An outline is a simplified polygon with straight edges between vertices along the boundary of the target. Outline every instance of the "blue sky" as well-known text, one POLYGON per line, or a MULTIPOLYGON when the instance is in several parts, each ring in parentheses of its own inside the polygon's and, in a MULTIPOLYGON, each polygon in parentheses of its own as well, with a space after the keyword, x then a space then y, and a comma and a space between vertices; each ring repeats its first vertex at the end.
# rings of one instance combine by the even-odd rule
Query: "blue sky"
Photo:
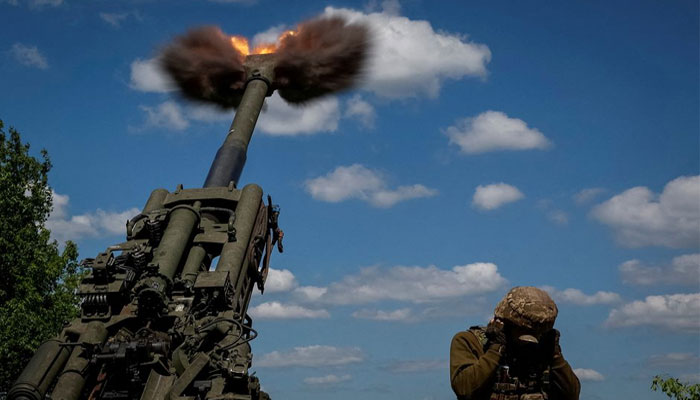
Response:
POLYGON ((697 2, 430 2, 416 0, 398 2, 136 1, 0 0, 1 118, 18 129, 36 152, 46 147, 55 165, 50 177, 56 196, 50 224, 57 240, 74 239, 86 258, 121 240, 124 220, 138 212, 153 188, 199 187, 233 117, 181 101, 152 65, 154 54, 172 37, 196 25, 216 24, 228 33, 263 38, 318 14, 339 14, 370 24, 376 35, 374 54, 360 88, 294 110, 275 97, 269 99, 250 148, 242 182, 258 182, 281 206, 286 252, 272 258, 274 271, 265 296, 256 296, 252 310, 260 337, 253 342, 255 371, 273 398, 452 399, 447 369, 449 342, 455 332, 487 321, 498 299, 513 285, 546 286, 559 305, 563 352, 583 381, 582 399, 634 398, 663 399, 648 389, 653 374, 666 373, 700 382, 700 270, 699 12, 697 2))

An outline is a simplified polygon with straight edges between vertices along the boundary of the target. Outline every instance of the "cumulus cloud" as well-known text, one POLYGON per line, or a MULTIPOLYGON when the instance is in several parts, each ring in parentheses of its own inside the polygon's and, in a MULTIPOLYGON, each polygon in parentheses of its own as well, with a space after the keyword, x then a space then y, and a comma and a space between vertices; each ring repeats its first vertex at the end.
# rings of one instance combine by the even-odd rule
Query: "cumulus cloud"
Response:
POLYGON ((14 43, 10 50, 10 52, 17 62, 25 66, 46 70, 49 66, 46 57, 42 54, 36 46, 32 46, 19 43, 14 43))
MULTIPOLYGON (((361 269, 358 274, 345 276, 342 280, 332 283, 324 288, 317 288, 312 297, 305 297, 306 292, 298 291, 294 292, 303 300, 338 305, 371 303, 386 300, 420 303, 432 302, 469 295, 482 294, 494 291, 502 287, 507 282, 499 273, 496 265, 491 263, 475 263, 461 266, 456 266, 449 270, 440 269, 434 266, 424 267, 415 267, 397 266, 389 268, 370 267, 361 269)), ((357 315, 368 316, 371 314, 366 312, 357 315)), ((386 319, 391 314, 383 314, 386 319)), ((399 316, 401 312, 393 316, 399 316)))
POLYGON ((269 353, 263 354, 259 361, 255 362, 257 367, 321 367, 345 365, 364 361, 366 357, 363 351, 358 347, 337 347, 325 345, 313 345, 302 347, 294 347, 293 349, 285 351, 274 351, 269 353))
POLYGON ((395 7, 387 7, 384 12, 364 13, 356 10, 327 7, 323 14, 329 16, 343 16, 351 22, 362 22, 368 25, 374 34, 373 49, 365 76, 364 88, 380 96, 393 98, 426 95, 430 97, 436 97, 445 81, 449 79, 456 80, 469 76, 476 77, 485 77, 487 73, 487 65, 491 58, 491 53, 488 46, 470 41, 464 35, 436 32, 428 21, 412 20, 397 14, 399 9, 395 7))
POLYGON ((567 303, 578 305, 589 305, 612 304, 617 303, 621 301, 619 294, 613 292, 603 291, 598 291, 594 294, 588 295, 577 289, 571 288, 560 290, 550 286, 543 286, 542 289, 548 292, 550 295, 556 302, 567 303))
POLYGON ((517 201, 523 198, 524 194, 514 186, 502 182, 500 183, 485 185, 479 185, 476 189, 472 201, 473 206, 482 210, 494 210, 506 204, 517 201))
POLYGON ((605 379, 602 374, 592 369, 577 368, 573 370, 573 371, 578 378, 582 381, 602 381, 605 379))
POLYGON ((573 195, 573 198, 576 203, 580 205, 585 204, 593 200, 600 195, 605 192, 605 189, 597 187, 593 188, 587 188, 580 191, 573 195))
POLYGON ((257 125, 261 131, 271 135, 282 136, 288 136, 304 134, 314 134, 324 132, 336 132, 341 115, 339 102, 336 96, 328 96, 304 105, 294 106, 287 103, 275 92, 270 98, 266 99, 266 105, 261 114, 257 125))
POLYGON ((344 113, 344 117, 358 120, 362 125, 368 128, 373 128, 376 117, 376 113, 374 107, 359 95, 355 95, 348 100, 346 104, 346 109, 344 113))
POLYGON ((304 383, 308 385, 332 385, 351 380, 351 375, 347 374, 338 376, 334 374, 327 375, 318 377, 308 377, 303 380, 304 383))
POLYGON ((376 207, 390 207, 402 201, 415 198, 430 197, 436 195, 437 191, 418 184, 406 186, 400 186, 394 189, 388 189, 387 184, 379 172, 370 169, 358 164, 347 166, 340 166, 327 174, 313 179, 307 180, 305 184, 307 192, 315 199, 327 202, 338 202, 350 199, 360 199, 376 207))
POLYGON ((69 196, 59 194, 53 191, 53 209, 46 223, 46 227, 51 231, 51 237, 60 242, 64 242, 67 240, 77 240, 84 237, 99 237, 123 234, 124 236, 126 231, 125 224, 128 219, 138 214, 140 210, 136 208, 132 208, 122 211, 106 211, 99 209, 93 212, 70 216, 68 212, 69 204, 69 196))
POLYGON ((391 311, 377 310, 363 309, 353 312, 352 317, 360 319, 366 319, 380 321, 413 321, 415 318, 410 308, 403 308, 391 311))
POLYGON ((393 373, 417 373, 445 369, 447 368, 448 364, 445 360, 408 360, 406 361, 398 361, 390 364, 385 367, 386 370, 393 373))
POLYGON ((269 268, 268 275, 265 284, 265 293, 286 292, 290 291, 298 286, 297 280, 292 272, 286 269, 279 269, 269 268))
POLYGON ((672 331, 696 333, 700 330, 700 293, 692 293, 690 294, 680 294, 648 296, 643 300, 635 301, 614 309, 610 313, 606 321, 607 326, 615 328, 623 327, 646 326, 661 328, 672 331))
POLYGON ((307 301, 318 301, 329 289, 325 287, 309 286, 300 286, 293 291, 299 297, 307 301))
MULTIPOLYGON (((283 136, 305 135, 336 131, 341 115, 338 100, 334 97, 328 97, 308 104, 304 106, 293 106, 286 103, 275 92, 266 102, 257 124, 257 131, 268 135, 283 136)), ((231 121, 235 114, 231 111, 221 110, 211 106, 193 103, 181 106, 170 99, 155 107, 141 105, 141 109, 147 114, 147 126, 165 127, 177 130, 182 130, 187 128, 192 120, 207 123, 218 123, 231 121)))
POLYGON ((491 151, 514 150, 546 149, 551 147, 551 142, 537 129, 529 128, 525 122, 519 119, 508 117, 505 113, 496 111, 486 111, 475 117, 458 120, 456 124, 447 128, 446 133, 451 144, 456 144, 463 153, 471 154, 485 153, 491 151))
MULTIPOLYGON (((491 58, 491 52, 486 45, 469 41, 465 35, 440 32, 436 32, 428 21, 414 20, 398 15, 400 7, 391 6, 390 2, 385 4, 384 11, 365 13, 357 10, 329 7, 325 8, 323 16, 342 16, 352 22, 362 22, 368 25, 374 34, 373 49, 363 81, 363 88, 380 96, 394 98, 424 96, 437 97, 443 82, 449 79, 458 80, 468 76, 484 78, 488 72, 486 67, 491 58)), ((137 60, 132 65, 132 87, 138 90, 161 92, 173 89, 170 85, 155 85, 158 80, 162 83, 166 75, 157 69, 147 68, 140 77, 145 79, 134 79, 134 66, 139 67, 138 62, 148 62, 152 64, 154 60, 137 60), (161 78, 155 78, 152 73, 158 74, 161 78)), ((253 44, 275 42, 280 33, 288 28, 283 25, 277 25, 257 34, 252 39, 253 44)))
POLYGON ((677 256, 673 258, 670 265, 652 266, 648 266, 638 260, 630 260, 625 262, 619 266, 619 270, 623 283, 628 284, 645 286, 665 284, 674 285, 679 285, 700 286, 700 253, 677 256))
POLYGON ((596 206, 592 211, 591 215, 600 222, 612 228, 619 243, 627 247, 660 246, 679 248, 700 246, 700 176, 682 176, 667 183, 660 195, 656 195, 648 187, 635 187, 627 190, 596 206))
POLYGON ((153 127, 170 129, 180 131, 188 128, 190 123, 179 105, 172 101, 166 101, 155 107, 141 105, 140 108, 146 115, 145 127, 153 127))
POLYGON ((260 304, 250 309, 250 313, 253 318, 260 319, 306 319, 329 318, 330 314, 325 309, 310 309, 302 306, 291 304, 285 304, 275 301, 260 304))
POLYGON ((165 93, 175 90, 175 85, 161 69, 157 58, 149 59, 137 59, 132 62, 130 66, 131 73, 130 76, 130 88, 140 91, 147 92, 165 93))

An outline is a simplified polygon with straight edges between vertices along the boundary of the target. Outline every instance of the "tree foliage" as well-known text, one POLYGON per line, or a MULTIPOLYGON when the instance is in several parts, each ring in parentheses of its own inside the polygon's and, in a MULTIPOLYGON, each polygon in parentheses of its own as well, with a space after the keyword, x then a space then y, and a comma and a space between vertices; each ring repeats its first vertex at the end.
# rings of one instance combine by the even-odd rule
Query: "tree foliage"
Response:
POLYGON ((679 379, 670 377, 663 377, 657 374, 652 381, 651 389, 655 391, 659 389, 671 399, 680 400, 700 400, 700 384, 684 384, 679 379))
POLYGON ((45 223, 52 209, 52 194, 47 175, 52 166, 46 151, 42 149, 40 160, 29 154, 29 144, 23 144, 19 134, 15 129, 9 127, 9 135, 5 132, 3 123, 0 119, 0 392, 8 390, 41 342, 57 334, 65 322, 77 315, 77 299, 75 292, 79 279, 79 267, 77 263, 77 249, 74 243, 68 241, 61 252, 58 243, 50 239, 50 232, 45 227, 45 223))

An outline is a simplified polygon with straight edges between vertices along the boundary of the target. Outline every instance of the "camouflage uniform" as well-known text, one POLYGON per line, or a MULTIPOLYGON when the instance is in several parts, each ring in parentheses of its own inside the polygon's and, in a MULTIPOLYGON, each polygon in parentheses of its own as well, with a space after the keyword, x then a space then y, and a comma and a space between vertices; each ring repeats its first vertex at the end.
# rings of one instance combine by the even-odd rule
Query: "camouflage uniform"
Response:
MULTIPOLYGON (((516 400, 575 400, 579 398, 580 384, 567 361, 563 357, 557 342, 553 351, 549 356, 534 352, 524 360, 518 360, 509 349, 514 346, 489 343, 483 327, 473 327, 468 330, 457 333, 452 340, 450 354, 450 375, 452 388, 459 399, 487 400, 491 399, 516 400)), ((510 291, 498 305, 494 313, 496 318, 523 329, 535 335, 522 335, 517 339, 537 342, 536 336, 551 333, 558 310, 555 304, 547 294, 539 289, 531 287, 516 287, 510 291)))

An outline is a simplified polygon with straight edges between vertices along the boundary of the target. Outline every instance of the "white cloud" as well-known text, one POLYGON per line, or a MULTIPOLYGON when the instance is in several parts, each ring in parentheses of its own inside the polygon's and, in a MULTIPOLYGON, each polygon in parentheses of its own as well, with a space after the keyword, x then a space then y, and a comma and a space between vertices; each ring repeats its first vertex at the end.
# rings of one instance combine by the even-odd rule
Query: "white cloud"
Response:
POLYGON ((295 289, 294 292, 297 296, 307 301, 317 301, 329 290, 325 287, 309 286, 302 286, 295 289))
POLYGON ((605 192, 605 189, 597 187, 593 188, 589 188, 583 189, 577 193, 573 195, 573 198, 576 203, 581 205, 589 202, 595 199, 596 197, 605 192))
POLYGON ((617 303, 621 301, 619 294, 613 292, 603 291, 597 291, 596 293, 589 295, 585 294, 579 289, 570 288, 563 290, 557 290, 556 288, 549 286, 543 286, 542 289, 548 292, 553 299, 557 302, 565 303, 569 303, 577 305, 588 305, 611 304, 617 303))
MULTIPOLYGON (((256 131, 275 136, 285 136, 308 135, 336 131, 341 115, 338 99, 333 96, 328 97, 299 106, 288 105, 276 92, 267 100, 256 124, 256 131)), ((222 110, 216 107, 199 103, 188 103, 183 109, 187 118, 201 122, 214 123, 227 122, 232 120, 235 112, 231 110, 222 110)))
POLYGON ((329 318, 330 314, 325 309, 311 309, 297 305, 291 304, 285 304, 275 301, 262 303, 250 309, 250 313, 253 318, 260 319, 306 319, 329 318))
POLYGON ((162 71, 157 58, 145 59, 147 60, 138 59, 134 60, 130 66, 131 71, 129 88, 140 91, 147 92, 165 93, 175 90, 175 85, 166 74, 162 71))
POLYGON ((633 187, 595 207, 591 214, 594 218, 612 228, 619 243, 627 247, 662 246, 678 248, 683 247, 700 247, 700 176, 682 176, 667 183, 662 193, 658 196, 646 187, 633 187))
POLYGON ((353 118, 359 120, 362 125, 368 128, 373 128, 376 117, 376 113, 374 107, 359 95, 355 95, 347 101, 344 117, 349 118, 353 118))
POLYGON ((283 32, 289 29, 286 25, 282 24, 275 26, 269 28, 265 31, 258 33, 254 35, 251 41, 251 47, 254 48, 261 44, 266 44, 277 43, 279 38, 283 32))
POLYGON ((514 186, 502 182, 500 183, 485 185, 479 185, 476 189, 471 203, 476 207, 482 210, 494 210, 506 204, 517 201, 523 198, 524 194, 514 186))
POLYGON ((63 4, 63 0, 23 0, 25 1, 19 0, 0 0, 0 4, 5 3, 13 6, 17 6, 21 3, 25 3, 31 8, 39 9, 48 6, 55 7, 59 6, 63 4))
POLYGON ((456 124, 447 128, 446 133, 451 143, 458 145, 462 153, 471 154, 485 153, 490 151, 544 149, 551 147, 551 142, 537 129, 529 128, 523 120, 508 117, 505 113, 496 111, 486 111, 475 117, 458 120, 456 124))
POLYGON ((293 273, 286 269, 278 269, 270 268, 265 283, 265 293, 286 292, 290 291, 298 286, 296 279, 293 273))
POLYGON ((25 66, 32 67, 44 70, 49 68, 49 66, 45 56, 40 52, 36 46, 31 46, 20 43, 14 43, 10 51, 16 61, 25 66))
POLYGON ((260 130, 270 135, 283 136, 290 136, 304 134, 314 134, 324 132, 335 132, 341 115, 338 98, 334 96, 327 96, 307 104, 294 106, 287 103, 275 92, 270 98, 266 99, 266 106, 259 117, 257 125, 260 130))
POLYGON ((624 305, 611 311, 606 322, 608 327, 620 327, 651 326, 673 331, 696 333, 700 330, 700 293, 692 293, 690 294, 679 294, 647 296, 644 301, 639 300, 624 305))
POLYGON ((399 7, 392 7, 387 3, 386 12, 364 13, 356 10, 327 7, 323 15, 330 16, 340 15, 352 22, 362 22, 367 24, 373 32, 373 49, 365 77, 364 88, 381 96, 393 98, 425 95, 436 98, 444 81, 448 79, 458 80, 466 76, 486 77, 487 73, 486 65, 491 60, 491 53, 488 46, 468 41, 465 35, 436 32, 428 21, 413 20, 397 15, 399 7))
POLYGON ((363 309, 353 312, 352 315, 354 318, 381 321, 413 321, 415 318, 410 308, 403 308, 391 311, 363 309))
POLYGON ((296 366, 305 367, 320 367, 345 365, 364 361, 366 357, 362 350, 358 347, 338 347, 323 345, 310 345, 312 346, 296 347, 287 351, 274 351, 269 353, 263 354, 259 361, 255 362, 257 367, 292 367, 296 366))
POLYGON ((692 353, 666 353, 668 354, 654 355, 649 358, 647 362, 648 365, 658 367, 666 367, 677 368, 691 366, 696 366, 700 365, 700 356, 692 353))
POLYGON ((112 13, 100 12, 99 15, 101 19, 110 25, 115 28, 120 28, 121 24, 129 15, 129 13, 112 13))
POLYGON ((303 380, 303 382, 309 385, 331 385, 351 380, 352 376, 347 374, 338 376, 334 374, 318 377, 308 377, 303 380))
POLYGON ((447 361, 443 360, 409 360, 407 361, 401 361, 395 362, 385 367, 386 370, 393 373, 411 373, 424 372, 443 369, 447 369, 448 365, 447 361))
POLYGON ((77 240, 84 237, 98 237, 114 235, 125 235, 126 231, 125 225, 127 220, 138 214, 140 210, 136 208, 132 208, 119 212, 106 211, 99 209, 93 212, 77 215, 69 216, 68 210, 69 202, 69 196, 59 194, 53 191, 53 209, 46 223, 46 227, 51 231, 51 237, 61 242, 68 240, 77 240))
POLYGON ((668 284, 696 286, 700 286, 700 253, 677 256, 673 258, 670 265, 662 266, 647 266, 639 260, 629 260, 620 265, 619 269, 623 282, 627 284, 648 286, 653 285, 668 284))
POLYGON ((578 378, 582 381, 602 381, 605 379, 602 374, 592 369, 577 368, 573 370, 573 371, 578 378))
POLYGON ((143 105, 139 106, 146 114, 145 127, 154 127, 178 130, 183 130, 189 127, 189 122, 179 105, 172 101, 167 101, 160 104, 156 107, 152 107, 143 105))
POLYGON ((418 303, 431 302, 469 295, 482 294, 497 290, 507 282, 498 272, 497 265, 490 263, 474 263, 461 266, 456 266, 449 270, 440 269, 434 266, 424 267, 413 267, 397 266, 390 268, 369 267, 361 269, 358 274, 345 276, 341 281, 332 283, 327 287, 313 293, 314 297, 304 298, 305 293, 300 291, 296 292, 298 296, 307 301, 341 305, 370 303, 385 300, 391 300, 418 303))
POLYGON ((418 184, 406 186, 400 186, 395 189, 387 189, 385 180, 377 171, 369 169, 359 164, 354 164, 349 166, 340 166, 327 174, 313 179, 307 180, 305 184, 307 192, 315 199, 327 202, 338 202, 350 199, 359 199, 367 202, 376 207, 390 207, 402 201, 415 198, 430 197, 436 195, 437 191, 418 184))
MULTIPOLYGON (((293 106, 286 103, 276 92, 268 99, 257 123, 257 131, 270 135, 281 136, 305 135, 336 131, 340 118, 339 104, 336 97, 329 97, 301 106, 293 106)), ((188 103, 182 106, 169 99, 156 107, 146 106, 139 106, 147 115, 146 126, 163 127, 178 130, 183 130, 190 126, 190 121, 210 123, 230 122, 235 114, 232 110, 222 110, 209 105, 198 103, 188 103)), ((141 90, 150 85, 161 91, 166 91, 168 86, 145 78, 135 78, 149 75, 150 64, 136 69, 142 71, 135 74, 132 63, 132 87, 141 90)))
POLYGON ((569 221, 569 217, 567 213, 562 210, 554 210, 547 212, 547 218, 552 222, 559 225, 567 225, 569 221))

